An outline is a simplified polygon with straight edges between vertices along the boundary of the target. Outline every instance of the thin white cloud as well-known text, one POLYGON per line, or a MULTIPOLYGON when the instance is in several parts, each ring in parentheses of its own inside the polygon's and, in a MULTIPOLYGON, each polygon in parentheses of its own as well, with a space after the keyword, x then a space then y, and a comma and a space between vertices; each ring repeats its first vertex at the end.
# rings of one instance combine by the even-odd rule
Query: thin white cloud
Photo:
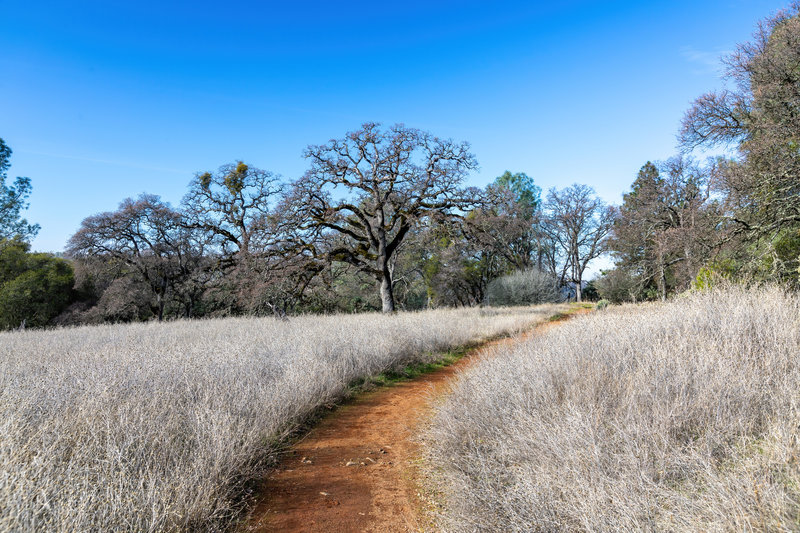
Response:
POLYGON ((190 175, 193 173, 185 170, 162 167, 156 167, 143 165, 122 161, 105 159, 68 155, 26 150, 14 150, 19 153, 64 159, 83 161, 144 170, 172 173, 183 175, 190 175))
POLYGON ((718 75, 724 74, 724 66, 721 59, 732 52, 730 50, 718 49, 711 51, 698 50, 691 46, 683 46, 680 51, 683 58, 689 62, 700 67, 702 73, 706 74, 711 73, 718 75))

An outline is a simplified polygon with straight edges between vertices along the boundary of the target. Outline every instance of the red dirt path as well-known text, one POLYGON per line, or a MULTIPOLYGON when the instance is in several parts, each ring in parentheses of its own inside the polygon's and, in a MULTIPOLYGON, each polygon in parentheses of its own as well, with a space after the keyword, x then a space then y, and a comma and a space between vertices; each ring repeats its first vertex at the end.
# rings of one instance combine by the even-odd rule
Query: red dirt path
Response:
POLYGON ((474 350, 452 365, 407 381, 366 393, 338 408, 323 420, 287 453, 279 464, 262 483, 260 501, 243 529, 250 532, 394 532, 427 531, 431 527, 425 521, 417 483, 418 446, 414 441, 421 424, 428 419, 434 399, 445 393, 455 374, 483 356, 489 355, 499 347, 513 344, 552 325, 544 322, 522 336, 494 341, 474 350))

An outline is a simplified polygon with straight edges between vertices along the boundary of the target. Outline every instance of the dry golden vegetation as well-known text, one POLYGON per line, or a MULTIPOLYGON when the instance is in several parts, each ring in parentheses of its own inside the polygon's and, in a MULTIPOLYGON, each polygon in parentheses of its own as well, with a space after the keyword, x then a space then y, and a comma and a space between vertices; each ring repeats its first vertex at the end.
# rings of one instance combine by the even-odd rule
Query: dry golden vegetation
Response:
POLYGON ((286 322, 261 318, 247 318, 104 326, 57 330, 0 333, 0 531, 117 531, 216 530, 231 527, 246 505, 248 490, 279 447, 281 441, 317 407, 341 398, 355 380, 396 367, 432 360, 432 353, 501 334, 512 333, 554 313, 554 306, 504 310, 463 309, 380 315, 298 317, 286 322))
POLYGON ((443 486, 446 501, 442 519, 443 529, 454 531, 800 531, 800 298, 775 288, 751 290, 735 289, 680 297, 671 303, 613 308, 576 319, 495 358, 483 361, 462 374, 451 397, 439 407, 428 439, 432 449, 430 459, 443 486))

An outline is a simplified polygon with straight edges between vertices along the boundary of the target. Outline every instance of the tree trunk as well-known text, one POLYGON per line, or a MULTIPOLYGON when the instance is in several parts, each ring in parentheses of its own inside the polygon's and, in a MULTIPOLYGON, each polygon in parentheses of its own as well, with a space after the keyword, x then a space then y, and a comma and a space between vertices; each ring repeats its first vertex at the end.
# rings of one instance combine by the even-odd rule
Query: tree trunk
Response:
POLYGON ((158 290, 156 291, 158 311, 158 320, 159 322, 163 321, 164 308, 166 302, 167 282, 167 278, 162 278, 158 290))
POLYGON ((158 316, 158 320, 159 322, 163 321, 163 312, 164 314, 165 301, 162 294, 158 292, 157 297, 157 304, 158 312, 157 310, 158 316))
POLYGON ((380 273, 379 281, 380 285, 380 293, 383 313, 393 313, 395 310, 395 305, 393 291, 393 269, 390 261, 392 252, 387 247, 387 241, 385 231, 383 228, 384 220, 384 214, 381 208, 378 212, 379 219, 378 238, 378 257, 377 268, 380 273))
POLYGON ((382 304, 382 313, 393 313, 395 310, 395 305, 391 277, 384 275, 380 283, 380 292, 382 304))

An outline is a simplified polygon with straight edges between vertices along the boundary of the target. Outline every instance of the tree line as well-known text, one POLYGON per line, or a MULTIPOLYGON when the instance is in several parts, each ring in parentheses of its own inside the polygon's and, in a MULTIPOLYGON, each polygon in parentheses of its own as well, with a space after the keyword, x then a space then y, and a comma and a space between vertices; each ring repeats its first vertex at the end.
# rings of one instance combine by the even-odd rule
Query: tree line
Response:
MULTIPOLYGON (((308 147, 303 154, 311 162, 305 175, 291 182, 240 161, 193 176, 181 204, 174 208, 152 193, 122 200, 117 209, 87 217, 69 241, 63 263, 68 262, 75 280, 69 305, 50 318, 56 324, 68 324, 225 315, 312 312, 413 309, 435 306, 474 305, 486 303, 488 286, 495 279, 518 270, 537 269, 544 273, 550 289, 571 284, 579 296, 586 264, 602 252, 602 243, 611 225, 610 210, 584 184, 551 190, 543 202, 540 189, 526 174, 506 172, 485 189, 464 186, 465 178, 478 164, 467 143, 457 142, 401 125, 385 128, 370 122, 338 139, 308 147)), ((25 249, 24 240, 34 235, 9 227, 5 248, 25 249)), ((22 208, 22 195, 17 195, 16 210, 22 208)))
POLYGON ((30 253, 28 243, 39 229, 21 217, 32 185, 27 177, 6 185, 11 150, 0 139, 0 327, 34 326, 231 315, 410 309, 438 306, 523 303, 566 298, 600 297, 616 302, 658 299, 723 278, 777 281, 796 288, 800 274, 800 119, 800 15, 795 5, 760 23, 752 41, 744 44, 726 59, 728 89, 699 96, 686 113, 679 133, 680 153, 665 161, 644 163, 619 206, 607 206, 589 186, 577 184, 543 193, 527 174, 506 172, 484 188, 467 187, 464 182, 478 164, 468 145, 405 126, 368 123, 338 139, 305 148, 308 171, 293 181, 239 161, 193 176, 181 204, 173 207, 152 193, 122 200, 117 209, 87 217, 69 241, 65 258, 30 253), (700 162, 690 156, 695 147, 734 146, 737 155, 700 162), (611 253, 616 265, 588 284, 584 276, 591 261, 605 253, 611 253))
POLYGON ((681 153, 661 163, 645 163, 616 213, 614 227, 607 246, 616 259, 616 267, 595 282, 600 293, 615 302, 659 298, 697 286, 705 286, 722 277, 752 282, 778 282, 797 290, 800 271, 800 70, 800 4, 796 4, 759 23, 751 41, 738 46, 733 53, 724 58, 726 89, 700 95, 684 115, 678 137, 681 153), (733 147, 736 155, 697 162, 690 155, 696 147, 733 147))

